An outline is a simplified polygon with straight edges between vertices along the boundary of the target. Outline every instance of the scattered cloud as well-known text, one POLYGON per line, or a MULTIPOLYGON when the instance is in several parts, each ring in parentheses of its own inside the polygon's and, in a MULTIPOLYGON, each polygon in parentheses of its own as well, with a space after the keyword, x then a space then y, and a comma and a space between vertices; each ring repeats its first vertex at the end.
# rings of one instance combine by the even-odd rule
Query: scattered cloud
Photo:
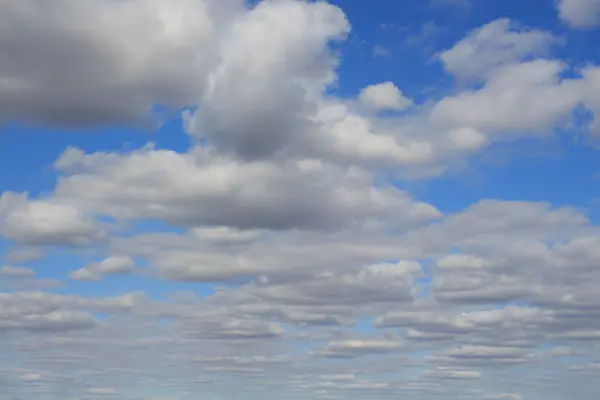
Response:
POLYGON ((600 24, 600 1, 596 0, 557 0, 556 3, 560 18, 571 27, 579 29, 587 29, 595 27, 600 24))
MULTIPOLYGON (((58 0, 50 7, 36 0, 0 1, 0 123, 18 122, 52 129, 46 134, 69 138, 73 145, 47 158, 55 160, 40 181, 0 188, 0 355, 0 384, 10 400, 55 398, 194 399, 200 391, 212 399, 383 399, 401 396, 422 399, 526 399, 546 392, 554 399, 575 382, 590 399, 599 387, 591 377, 598 369, 600 232, 594 217, 578 206, 586 201, 552 203, 495 185, 465 195, 445 177, 457 170, 477 167, 472 157, 528 139, 540 144, 555 138, 557 130, 572 122, 575 109, 585 108, 590 114, 589 136, 600 133, 600 68, 591 62, 579 70, 553 52, 555 45, 570 46, 549 27, 534 29, 495 15, 485 25, 468 31, 452 45, 436 50, 437 76, 431 79, 427 70, 406 78, 396 71, 352 80, 355 69, 344 69, 344 41, 355 28, 343 9, 327 2, 266 0, 250 5, 241 0, 85 0, 58 0), (100 145, 131 137, 119 128, 154 127, 153 109, 159 105, 175 111, 183 124, 151 137, 135 136, 135 146, 100 145), (402 90, 423 81, 451 80, 454 86, 434 97, 412 100, 402 90), (537 386, 529 384, 533 376, 544 377, 537 386)), ((557 1, 560 18, 575 29, 596 26, 595 1, 557 1)), ((437 35, 440 25, 419 21, 422 39, 437 35)), ((374 46, 373 56, 396 58, 388 48, 374 46)), ((19 146, 45 146, 45 141, 31 144, 29 133, 19 146)), ((466 1, 442 1, 447 5, 467 5, 466 1)), ((528 182, 516 172, 517 183, 528 182)), ((556 182, 550 171, 543 178, 556 182)))

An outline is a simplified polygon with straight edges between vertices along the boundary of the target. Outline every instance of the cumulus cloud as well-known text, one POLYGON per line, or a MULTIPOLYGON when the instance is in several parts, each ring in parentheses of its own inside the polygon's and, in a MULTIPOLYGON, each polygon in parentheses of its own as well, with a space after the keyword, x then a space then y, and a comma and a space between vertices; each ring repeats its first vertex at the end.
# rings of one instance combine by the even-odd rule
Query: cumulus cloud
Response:
POLYGON ((72 171, 61 178, 55 190, 56 197, 92 212, 102 213, 118 218, 157 218, 172 223, 190 226, 211 225, 247 229, 328 229, 359 224, 385 216, 402 225, 438 217, 439 213, 435 208, 412 200, 407 194, 390 185, 379 188, 373 187, 374 179, 372 174, 360 168, 341 168, 313 159, 291 160, 279 165, 264 161, 241 163, 205 148, 197 148, 189 153, 178 153, 174 151, 145 149, 124 156, 106 153, 85 154, 77 149, 68 149, 54 165, 61 170, 72 171))
POLYGON ((369 86, 361 90, 359 97, 359 101, 368 107, 372 108, 377 111, 384 110, 394 110, 399 111, 409 107, 412 103, 412 101, 404 96, 400 90, 391 81, 369 86))
POLYGON ((26 194, 22 195, 10 192, 4 192, 0 198, 0 220, 2 224, 0 228, 0 233, 6 238, 19 244, 28 245, 64 245, 81 246, 88 245, 97 240, 101 240, 104 236, 104 232, 98 228, 92 219, 73 206, 50 200, 29 200, 26 194))
POLYGON ((208 75, 208 87, 202 99, 202 107, 189 119, 189 129, 193 134, 208 138, 222 151, 229 150, 247 159, 255 159, 273 155, 289 146, 298 146, 307 138, 306 131, 311 129, 309 117, 313 112, 310 97, 317 95, 332 80, 334 61, 328 54, 327 46, 330 41, 344 36, 349 30, 349 24, 343 12, 338 8, 322 2, 312 3, 289 1, 268 1, 260 3, 251 11, 235 21, 227 38, 220 47, 220 62, 208 75))
POLYGON ((556 3, 560 18, 571 27, 579 29, 585 29, 592 28, 600 24, 600 1, 596 0, 557 0, 556 3))
MULTIPOLYGON (((200 383, 208 398, 310 398, 413 398, 516 399, 533 397, 527 371, 569 382, 582 382, 598 370, 600 231, 581 209, 542 202, 481 199, 461 210, 445 211, 411 193, 418 178, 440 176, 487 147, 531 137, 547 139, 582 106, 594 114, 589 131, 599 133, 599 69, 593 65, 577 70, 552 56, 552 46, 560 42, 553 34, 501 18, 474 30, 436 57, 459 86, 434 98, 413 102, 392 82, 378 79, 360 84, 357 95, 345 97, 335 91, 340 79, 337 68, 345 60, 335 45, 351 34, 350 22, 341 8, 323 2, 266 0, 249 5, 239 0, 58 0, 50 6, 35 0, 0 1, 0 123, 15 121, 64 128, 87 128, 110 125, 133 126, 150 122, 154 105, 185 109, 182 122, 192 144, 185 151, 150 145, 111 150, 69 147, 53 163, 57 183, 42 194, 0 192, 1 258, 0 287, 0 355, 0 384, 11 398, 73 398, 120 396, 137 400, 130 381, 184 400, 193 398, 200 383), (110 275, 111 285, 100 282, 90 286, 78 281, 100 281, 110 275), (145 291, 126 292, 131 282, 145 291)), ((562 17, 575 26, 592 25, 577 18, 567 0, 559 2, 562 17)), ((596 384, 582 386, 595 396, 596 384)))
POLYGON ((533 30, 527 30, 520 28, 512 21, 508 19, 498 19, 474 30, 465 38, 456 43, 453 47, 440 53, 439 57, 447 71, 460 80, 464 81, 485 79, 496 69, 505 65, 517 63, 526 59, 547 54, 550 47, 557 40, 548 32, 533 30))
MULTIPOLYGON (((510 65, 495 71, 486 82, 483 88, 464 92, 452 97, 445 98, 435 105, 431 116, 435 124, 460 129, 466 127, 495 135, 526 131, 531 135, 551 132, 552 128, 568 120, 574 108, 581 102, 583 93, 578 81, 560 80, 560 75, 565 69, 565 65, 557 61, 539 59, 533 61, 510 65)), ((479 138, 480 143, 485 141, 479 138)))
POLYGON ((85 127, 123 123, 146 124, 151 109, 156 103, 177 107, 196 103, 197 94, 207 86, 206 76, 218 55, 218 42, 222 26, 242 8, 242 2, 237 0, 213 1, 176 0, 168 2, 157 0, 147 1, 143 0, 116 2, 93 0, 81 2, 61 0, 49 8, 34 0, 25 0, 17 4, 7 1, 0 2, 1 27, 0 56, 4 61, 0 69, 0 119, 4 122, 24 119, 30 122, 85 127))

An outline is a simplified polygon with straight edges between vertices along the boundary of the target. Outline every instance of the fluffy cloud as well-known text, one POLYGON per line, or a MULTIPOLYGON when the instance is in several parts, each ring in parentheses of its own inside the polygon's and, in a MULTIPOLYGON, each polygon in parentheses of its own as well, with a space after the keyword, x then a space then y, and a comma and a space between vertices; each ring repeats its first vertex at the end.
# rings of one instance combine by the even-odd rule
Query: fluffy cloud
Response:
POLYGON ((202 99, 202 106, 189 120, 189 128, 193 134, 210 139, 218 149, 225 151, 229 150, 249 160, 273 155, 291 146, 302 145, 302 141, 307 139, 306 131, 311 129, 309 117, 312 113, 310 98, 320 93, 333 76, 333 59, 328 56, 327 45, 331 40, 342 37, 349 31, 349 24, 340 8, 323 3, 310 3, 290 1, 268 1, 262 3, 234 23, 228 36, 220 48, 220 62, 208 76, 209 85, 202 99))
POLYGON ((115 2, 100 0, 88 0, 84 1, 60 0, 50 8, 35 0, 27 0, 16 4, 9 1, 0 2, 1 27, 0 56, 5 61, 0 68, 0 87, 1 121, 25 119, 31 122, 87 127, 98 124, 135 123, 148 123, 149 110, 157 103, 175 107, 196 103, 197 94, 207 86, 206 76, 218 54, 218 40, 225 22, 230 20, 243 5, 238 0, 212 1, 179 0, 167 2, 159 0, 138 0, 115 2))
MULTIPOLYGON (((190 107, 184 114, 184 127, 192 143, 185 151, 150 145, 117 151, 67 148, 53 164, 57 184, 41 196, 6 191, 0 195, 0 253, 4 267, 0 268, 0 347, 0 385, 10 398, 77 398, 115 396, 136 400, 158 394, 185 400, 194 398, 200 389, 208 398, 313 398, 382 399, 402 396, 423 399, 516 399, 540 396, 527 377, 553 376, 551 385, 582 383, 582 393, 592 398, 598 386, 588 379, 598 368, 600 231, 581 209, 538 202, 483 199, 461 210, 444 213, 398 186, 414 189, 416 183, 401 179, 438 175, 487 147, 525 137, 548 138, 581 105, 594 114, 600 113, 598 68, 593 65, 573 72, 565 62, 551 58, 550 48, 559 41, 549 32, 524 28, 504 18, 484 25, 438 55, 438 61, 461 86, 432 100, 412 103, 392 81, 368 85, 352 99, 333 94, 342 57, 332 47, 350 33, 350 23, 341 8, 322 2, 266 0, 252 6, 237 0, 59 0, 50 8, 35 0, 0 1, 0 120, 69 127, 146 123, 152 106, 190 107), (101 279, 109 274, 113 284, 78 282, 101 279), (132 380, 152 393, 132 392, 132 380), (126 292, 144 281, 147 292, 126 292), (72 277, 64 287, 53 277, 67 278, 72 277)), ((597 118, 589 125, 592 132, 600 131, 597 118)))
POLYGON ((496 69, 505 65, 515 63, 531 57, 544 55, 548 52, 549 48, 557 40, 549 33, 544 31, 519 29, 514 22, 508 19, 499 19, 473 31, 465 38, 458 42, 451 48, 440 53, 439 57, 447 71, 460 80, 467 81, 471 80, 478 81, 486 78, 496 69))
POLYGON ((411 105, 412 101, 406 98, 398 88, 391 82, 386 82, 369 86, 361 90, 358 100, 366 106, 372 108, 377 111, 384 110, 394 110, 399 111, 404 109, 411 105))
POLYGON ((13 330, 48 331, 65 331, 75 329, 88 329, 93 327, 96 321, 91 314, 83 311, 64 309, 59 308, 67 299, 55 299, 40 293, 5 293, 0 296, 0 304, 2 304, 2 311, 0 314, 0 331, 13 330), (51 300, 49 303, 43 303, 44 298, 51 300))
POLYGON ((448 72, 468 85, 466 89, 454 95, 443 98, 433 106, 430 115, 431 124, 438 129, 446 132, 454 146, 449 148, 473 151, 495 142, 506 142, 526 136, 537 137, 550 135, 558 127, 564 127, 573 120, 573 111, 581 106, 592 112, 592 120, 588 128, 595 135, 599 131, 597 115, 599 108, 595 89, 598 85, 597 67, 589 66, 575 71, 563 61, 549 57, 551 46, 562 42, 547 31, 521 29, 510 20, 500 18, 476 30, 450 48, 440 53, 439 58, 448 72), (573 72, 571 79, 564 77, 573 72))
POLYGON ((600 1, 596 0, 558 0, 556 3, 560 18, 572 27, 582 29, 591 28, 597 26, 600 22, 600 1))
POLYGON ((432 117, 435 124, 451 127, 455 129, 467 127, 495 135, 526 131, 531 135, 550 132, 552 128, 568 120, 572 111, 581 101, 583 92, 579 82, 559 79, 565 67, 561 62, 541 59, 507 66, 495 71, 481 89, 463 92, 455 96, 443 99, 433 108, 432 117))
POLYGON ((50 200, 28 200, 27 196, 9 192, 5 192, 0 197, 0 220, 2 224, 0 228, 0 233, 8 239, 20 244, 29 245, 65 245, 82 246, 91 244, 94 240, 101 240, 104 236, 104 232, 98 228, 92 219, 88 217, 77 208, 70 205, 50 200))
POLYGON ((436 209, 423 203, 414 202, 408 195, 390 185, 379 188, 373 187, 374 177, 367 171, 357 168, 346 169, 326 164, 318 160, 291 160, 279 165, 264 161, 241 163, 207 149, 197 148, 191 152, 183 154, 168 150, 140 150, 128 155, 100 153, 86 155, 78 149, 67 150, 55 164, 58 169, 74 172, 61 177, 55 190, 56 197, 75 204, 85 209, 119 218, 157 218, 172 223, 190 226, 210 225, 252 229, 329 229, 360 224, 385 216, 398 224, 409 224, 438 217, 439 213, 436 209))

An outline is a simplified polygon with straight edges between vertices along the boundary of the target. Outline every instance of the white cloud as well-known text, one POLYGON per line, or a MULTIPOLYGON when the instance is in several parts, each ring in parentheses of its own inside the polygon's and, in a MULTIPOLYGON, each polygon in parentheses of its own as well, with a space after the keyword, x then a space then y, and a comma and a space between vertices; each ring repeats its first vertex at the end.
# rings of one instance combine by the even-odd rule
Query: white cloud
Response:
MULTIPOLYGON (((53 165, 59 174, 56 186, 42 196, 4 192, 0 197, 0 233, 9 241, 2 262, 29 266, 0 268, 0 354, 10 354, 0 362, 0 384, 10 397, 23 398, 23 377, 41 398, 87 397, 115 394, 136 400, 128 381, 191 399, 198 383, 209 398, 232 398, 250 393, 262 398, 448 398, 530 398, 531 385, 514 385, 529 378, 527 370, 506 368, 525 364, 538 374, 573 384, 598 370, 600 233, 581 210, 541 202, 484 200, 448 215, 391 184, 415 185, 399 178, 434 175, 499 142, 533 136, 548 137, 580 105, 599 113, 597 67, 584 68, 579 77, 564 79, 568 64, 547 57, 555 38, 549 33, 521 28, 507 20, 499 20, 478 29, 439 56, 449 73, 471 85, 415 106, 392 82, 367 86, 356 99, 333 96, 338 58, 329 45, 348 34, 350 25, 340 8, 317 2, 267 0, 252 8, 237 1, 196 0, 58 1, 50 9, 32 0, 0 3, 0 32, 8 27, 18 40, 0 34, 0 82, 0 119, 73 126, 142 122, 155 101, 171 106, 193 103, 200 107, 186 115, 186 126, 195 141, 186 152, 148 146, 132 150, 87 152, 69 147, 53 165), (105 275, 133 274, 113 285, 94 284, 97 294, 82 294, 86 285, 71 281, 57 294, 55 280, 36 277, 34 271, 54 276, 69 274, 73 280, 101 280, 105 275), (149 292, 117 293, 143 271, 149 292), (411 112, 388 114, 373 111, 402 110, 411 105, 411 112), (163 293, 174 287, 199 291, 163 293), (76 40, 65 26, 79 28, 76 40), (488 394, 490 380, 499 394, 488 394)), ((598 118, 590 127, 598 132, 598 118)))
POLYGON ((524 398, 521 394, 511 393, 502 393, 500 394, 492 394, 485 396, 485 399, 496 400, 520 400, 524 398))
POLYGON ((473 80, 477 81, 484 80, 497 68, 522 61, 532 57, 546 55, 550 46, 557 41, 552 34, 542 31, 521 29, 512 21, 508 19, 498 19, 483 26, 473 31, 465 38, 458 42, 451 48, 440 53, 439 57, 447 71, 460 80, 467 81, 473 80))
POLYGON ((4 266, 0 268, 0 275, 10 277, 31 277, 35 275, 35 271, 29 268, 23 267, 4 266))
POLYGON ((359 101, 366 106, 377 111, 390 110, 400 111, 412 105, 412 101, 404 96, 398 87, 392 82, 385 82, 378 84, 365 87, 367 88, 362 89, 359 95, 359 101))
POLYGON ((109 395, 117 394, 117 393, 116 389, 112 388, 89 388, 88 391, 90 394, 109 395))
POLYGON ((61 178, 55 190, 56 197, 89 211, 107 214, 119 218, 157 218, 172 223, 190 226, 211 225, 247 229, 328 229, 365 223, 372 219, 386 217, 393 223, 407 225, 439 216, 439 212, 430 207, 426 210, 403 192, 389 185, 378 188, 373 187, 374 178, 371 173, 360 168, 343 168, 326 164, 318 160, 291 160, 279 165, 265 161, 242 163, 214 152, 210 149, 197 148, 189 153, 178 153, 173 151, 145 149, 122 155, 103 153, 85 155, 74 149, 68 150, 55 164, 58 168, 77 171, 61 178))
POLYGON ((117 255, 109 257, 97 263, 92 263, 80 269, 71 272, 70 277, 76 280, 99 280, 104 275, 119 275, 130 274, 135 271, 135 263, 130 257, 117 255))
POLYGON ((173 106, 180 106, 196 102, 197 94, 206 87, 206 76, 218 54, 218 42, 224 26, 241 10, 242 2, 237 0, 175 0, 166 2, 161 0, 138 0, 114 2, 99 0, 80 1, 58 0, 50 10, 35 0, 25 0, 18 3, 4 1, 0 2, 0 56, 7 61, 0 68, 0 120, 25 119, 29 122, 88 127, 97 124, 144 123, 148 120, 150 108, 157 103, 173 106))
POLYGON ((486 136, 480 132, 472 128, 466 127, 453 129, 449 131, 449 137, 452 142, 454 142, 459 149, 470 150, 476 150, 482 147, 487 144, 488 140, 486 136))
POLYGON ((96 226, 93 220, 85 215, 76 207, 50 200, 28 200, 27 195, 21 195, 10 192, 5 192, 0 197, 0 234, 16 243, 26 245, 61 245, 84 246, 104 237, 104 232, 96 226))
POLYGON ((397 351, 404 345, 400 342, 385 340, 344 340, 342 341, 334 341, 324 348, 315 350, 311 353, 314 357, 337 358, 353 358, 370 355, 397 351))
POLYGON ((334 60, 328 55, 327 46, 330 41, 344 37, 349 30, 349 24, 340 8, 321 2, 313 3, 293 1, 268 1, 259 3, 257 7, 234 22, 230 32, 220 49, 220 62, 208 75, 208 87, 202 98, 202 107, 189 119, 188 128, 194 136, 209 138, 220 151, 231 151, 246 159, 269 157, 292 146, 302 146, 304 140, 308 139, 306 132, 310 130, 311 98, 319 94, 334 77, 334 60))
POLYGON ((452 369, 443 367, 433 370, 427 370, 425 373, 427 377, 438 379, 465 379, 470 380, 475 379, 479 379, 482 375, 480 371, 470 370, 452 369))
POLYGON ((579 84, 581 85, 582 98, 581 101, 585 107, 591 111, 593 115, 593 119, 590 124, 589 128, 591 133, 596 136, 600 135, 600 96, 598 95, 600 86, 600 68, 595 66, 593 67, 588 67, 583 69, 582 73, 582 80, 579 84))
POLYGON ((69 273, 70 278, 75 280, 88 281, 96 281, 101 279, 100 275, 94 272, 87 268, 82 268, 73 271, 69 273))
POLYGON ((510 139, 512 132, 525 132, 529 135, 550 134, 554 127, 569 120, 572 111, 582 100, 582 90, 577 80, 561 80, 560 76, 566 67, 562 62, 541 59, 507 66, 495 70, 481 89, 462 92, 452 97, 446 97, 436 104, 431 115, 433 123, 442 126, 447 126, 453 129, 472 129, 488 134, 503 134, 510 139))
POLYGON ((574 28, 583 29, 596 27, 600 22, 600 0, 557 0, 556 3, 560 18, 569 25, 574 28))

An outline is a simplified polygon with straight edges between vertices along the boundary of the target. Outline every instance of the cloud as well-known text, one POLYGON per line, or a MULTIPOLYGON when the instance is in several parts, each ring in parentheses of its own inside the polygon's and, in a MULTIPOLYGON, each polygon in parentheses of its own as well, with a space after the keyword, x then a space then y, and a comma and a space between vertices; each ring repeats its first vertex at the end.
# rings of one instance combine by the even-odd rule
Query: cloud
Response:
POLYGON ((459 41, 451 48, 440 53, 439 58, 448 72, 458 79, 464 81, 478 81, 486 79, 495 69, 534 57, 548 55, 549 48, 558 41, 551 33, 538 30, 526 30, 519 27, 512 21, 508 19, 498 19, 472 31, 467 37, 459 41))
POLYGON ((299 146, 306 137, 306 131, 311 129, 310 115, 314 106, 310 99, 321 92, 334 76, 334 60, 328 54, 328 42, 342 38, 349 32, 349 24, 343 12, 338 8, 325 3, 312 3, 289 1, 270 1, 260 3, 252 10, 234 22, 229 36, 222 44, 220 51, 220 63, 208 75, 209 85, 202 99, 202 105, 189 121, 188 128, 193 135, 209 139, 220 151, 230 151, 246 159, 264 158, 285 150, 289 146, 299 146), (260 57, 255 56, 256 52, 262 52, 260 57))
POLYGON ((21 195, 10 192, 4 192, 0 197, 0 219, 2 223, 0 233, 6 238, 22 245, 60 245, 85 246, 103 238, 105 234, 92 220, 75 207, 53 201, 35 200, 28 200, 27 195, 21 195))
POLYGON ((421 267, 417 262, 404 262, 391 264, 382 264, 368 266, 353 274, 320 273, 310 280, 260 286, 253 289, 252 293, 256 296, 281 304, 289 303, 293 304, 326 305, 335 305, 344 304, 361 306, 367 298, 370 303, 387 302, 392 303, 412 300, 411 292, 414 280, 421 275, 421 267))
POLYGON ((578 82, 560 79, 560 75, 566 67, 560 62, 547 60, 536 60, 528 62, 512 65, 496 70, 481 89, 463 92, 455 96, 442 99, 434 108, 431 116, 434 123, 456 129, 469 128, 492 135, 507 135, 512 132, 527 132, 531 135, 549 134, 552 128, 569 120, 572 111, 580 102, 582 93, 578 82))
POLYGON ((0 5, 1 27, 0 56, 6 61, 0 68, 0 121, 25 120, 29 122, 59 126, 85 127, 123 123, 144 124, 149 122, 149 111, 156 103, 177 107, 195 103, 197 96, 207 85, 206 77, 218 53, 218 40, 223 26, 241 10, 242 2, 236 0, 214 1, 177 0, 168 2, 139 0, 119 2, 96 0, 81 2, 60 0, 49 10, 35 0, 26 0, 16 5, 5 1, 0 5), (10 32, 16 34, 10 39, 6 34, 10 32))
POLYGON ((426 376, 433 379, 447 379, 468 380, 479 379, 482 375, 480 371, 471 370, 451 369, 442 367, 432 370, 427 370, 425 373, 426 376))
POLYGON ((92 263, 83 268, 71 272, 70 277, 75 280, 87 280, 92 281, 101 279, 102 276, 107 275, 124 275, 133 273, 135 269, 135 263, 130 257, 124 256, 111 256, 97 263, 92 263))
POLYGON ((514 393, 502 393, 500 394, 492 394, 485 396, 485 399, 504 400, 504 399, 509 400, 520 400, 524 397, 522 395, 514 393))
POLYGON ((31 277, 35 275, 35 271, 29 268, 23 267, 4 266, 0 268, 0 275, 10 277, 22 278, 25 277, 31 277))
MULTIPOLYGON (((2 267, 0 271, 0 355, 0 385, 10 398, 148 397, 130 386, 133 381, 161 396, 192 400, 200 383, 207 398, 378 399, 405 397, 424 399, 534 398, 538 390, 559 395, 554 386, 529 386, 530 374, 553 377, 551 385, 580 388, 591 399, 598 389, 590 376, 598 370, 600 230, 582 209, 539 202, 480 198, 459 210, 453 195, 438 208, 410 192, 436 197, 422 188, 425 177, 436 177, 464 166, 484 149, 526 138, 550 139, 579 106, 600 113, 598 68, 593 65, 577 70, 550 53, 559 40, 550 32, 524 27, 504 18, 482 26, 439 53, 437 59, 457 85, 439 96, 410 101, 393 82, 380 79, 360 83, 352 90, 336 90, 347 74, 338 71, 351 25, 341 8, 322 2, 266 0, 252 6, 236 0, 82 0, 59 0, 49 8, 37 1, 0 2, 0 75, 0 119, 62 128, 139 125, 150 121, 152 106, 189 107, 182 115, 191 146, 184 150, 152 145, 115 150, 69 147, 55 161, 56 184, 40 195, 7 191, 0 194, 0 223, 2 267), (77 280, 100 281, 88 286, 77 280)), ((597 117, 588 128, 598 132, 597 117)))
POLYGON ((117 394, 117 393, 116 389, 112 388, 90 388, 89 387, 88 392, 92 394, 106 395, 110 395, 117 394))
POLYGON ((592 28, 600 24, 600 1, 596 0, 557 0, 556 4, 559 15, 562 20, 573 28, 582 29, 587 29, 592 28))
POLYGON ((402 347, 402 343, 393 341, 375 340, 347 340, 343 341, 334 341, 324 348, 316 350, 311 353, 314 357, 337 358, 353 358, 370 355, 383 353, 383 354, 396 351, 402 347))
POLYGON ((11 290, 35 290, 54 289, 62 286, 64 283, 59 280, 51 278, 40 278, 36 276, 35 270, 25 267, 17 267, 8 265, 0 267, 0 288, 11 290))
POLYGON ((402 92, 391 82, 386 82, 369 86, 361 90, 359 97, 359 101, 366 106, 378 111, 387 110, 393 110, 400 111, 408 107, 412 104, 412 101, 403 96, 402 92))
POLYGON ((265 161, 257 161, 245 164, 203 148, 197 148, 188 153, 179 153, 169 150, 142 149, 129 154, 119 155, 104 153, 86 154, 76 149, 67 150, 55 164, 58 169, 74 172, 61 178, 55 190, 55 197, 91 212, 100 213, 119 218, 156 218, 172 223, 189 226, 211 225, 247 229, 329 229, 363 223, 375 218, 387 217, 399 224, 408 224, 438 217, 440 213, 432 207, 414 201, 403 192, 389 185, 381 188, 373 188, 374 176, 359 167, 346 169, 326 164, 318 160, 291 160, 279 165, 265 161))

